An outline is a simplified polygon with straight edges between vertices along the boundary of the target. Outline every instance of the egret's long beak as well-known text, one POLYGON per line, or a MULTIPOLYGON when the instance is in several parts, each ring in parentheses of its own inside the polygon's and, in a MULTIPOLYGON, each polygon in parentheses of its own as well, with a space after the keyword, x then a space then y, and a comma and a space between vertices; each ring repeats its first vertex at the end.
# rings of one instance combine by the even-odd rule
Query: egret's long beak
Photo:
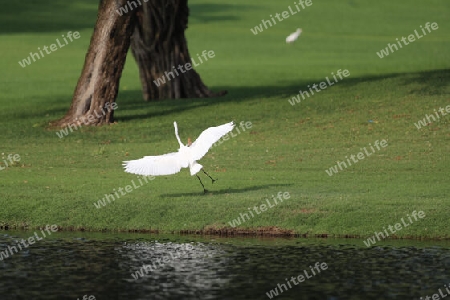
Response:
POLYGON ((188 146, 189 148, 192 144, 191 138, 188 137, 187 147, 188 146))

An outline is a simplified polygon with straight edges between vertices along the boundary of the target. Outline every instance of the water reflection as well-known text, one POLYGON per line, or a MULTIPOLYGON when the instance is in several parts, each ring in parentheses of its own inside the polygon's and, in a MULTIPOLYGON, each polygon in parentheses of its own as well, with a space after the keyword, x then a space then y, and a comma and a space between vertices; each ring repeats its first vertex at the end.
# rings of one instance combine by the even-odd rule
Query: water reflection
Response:
POLYGON ((134 243, 126 243, 121 247, 116 248, 121 258, 124 262, 122 266, 130 269, 128 283, 137 283, 150 295, 154 295, 155 299, 160 299, 157 297, 169 296, 190 297, 198 299, 214 299, 207 295, 213 295, 220 291, 220 287, 227 285, 230 278, 220 276, 222 270, 226 269, 228 262, 227 252, 219 245, 215 245, 199 243, 172 243, 174 242, 160 243, 157 241, 151 242, 132 244, 134 243))
MULTIPOLYGON (((156 237, 128 235, 93 235, 57 233, 0 262, 0 299, 77 299, 84 295, 93 295, 98 299, 269 299, 266 293, 293 276, 297 276, 318 262, 325 262, 329 268, 280 294, 273 299, 418 299, 422 296, 431 295, 450 283, 450 252, 448 248, 425 245, 383 246, 370 248, 353 246, 348 243, 362 242, 358 240, 347 240, 345 244, 330 244, 319 242, 307 242, 303 239, 263 241, 253 239, 201 240, 195 237, 156 237), (145 265, 156 266, 136 279, 131 275, 140 270, 145 265)), ((0 253, 20 237, 27 237, 27 233, 5 231, 0 233, 0 253)))

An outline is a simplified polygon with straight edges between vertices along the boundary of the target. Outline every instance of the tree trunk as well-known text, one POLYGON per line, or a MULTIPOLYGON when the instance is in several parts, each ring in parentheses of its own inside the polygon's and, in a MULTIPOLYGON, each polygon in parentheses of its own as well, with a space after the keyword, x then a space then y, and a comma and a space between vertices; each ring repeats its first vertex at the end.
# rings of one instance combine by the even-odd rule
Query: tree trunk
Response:
POLYGON ((139 68, 140 76, 143 92, 143 97, 145 101, 172 98, 198 98, 220 96, 225 95, 226 91, 215 93, 209 90, 203 83, 196 70, 186 68, 187 64, 193 65, 188 50, 185 33, 187 27, 189 12, 187 0, 167 0, 165 1, 142 1, 142 5, 138 8, 135 28, 131 41, 131 49, 139 68))
POLYGON ((101 0, 99 6, 98 19, 90 42, 90 46, 86 55, 84 66, 73 96, 71 107, 64 117, 52 125, 63 127, 71 125, 97 125, 113 122, 113 117, 115 102, 118 92, 119 82, 125 62, 128 49, 130 45, 130 38, 133 31, 135 16, 135 12, 131 11, 120 16, 116 10, 127 4, 127 0, 101 0))

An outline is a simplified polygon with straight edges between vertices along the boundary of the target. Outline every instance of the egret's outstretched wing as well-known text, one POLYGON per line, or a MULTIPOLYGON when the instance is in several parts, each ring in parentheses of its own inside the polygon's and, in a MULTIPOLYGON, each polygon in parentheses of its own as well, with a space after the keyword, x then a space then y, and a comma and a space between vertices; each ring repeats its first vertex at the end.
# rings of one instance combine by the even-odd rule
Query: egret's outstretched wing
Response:
POLYGON ((182 158, 178 152, 170 153, 158 156, 145 156, 140 159, 128 161, 124 161, 123 164, 125 171, 129 173, 148 176, 151 175, 155 176, 162 175, 169 175, 177 173, 181 170, 182 166, 185 165, 182 158))
POLYGON ((213 144, 219 140, 223 136, 233 130, 234 126, 236 125, 232 122, 215 127, 211 127, 203 131, 194 143, 190 146, 192 158, 195 160, 199 160, 206 154, 213 144))

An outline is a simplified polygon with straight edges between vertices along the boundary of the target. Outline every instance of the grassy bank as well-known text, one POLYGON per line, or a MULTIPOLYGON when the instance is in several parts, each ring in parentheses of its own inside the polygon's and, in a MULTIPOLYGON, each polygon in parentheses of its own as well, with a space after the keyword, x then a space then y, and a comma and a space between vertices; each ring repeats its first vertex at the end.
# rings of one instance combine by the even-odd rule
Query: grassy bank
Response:
POLYGON ((444 116, 419 129, 414 125, 436 109, 450 105, 449 66, 450 29, 447 23, 449 8, 440 1, 423 2, 395 5, 388 1, 338 4, 319 2, 256 35, 249 30, 271 15, 286 10, 291 2, 239 4, 238 0, 215 5, 212 1, 191 1, 191 17, 187 36, 192 57, 204 50, 213 50, 216 56, 196 69, 212 90, 228 89, 229 94, 222 98, 177 100, 144 103, 141 96, 137 67, 130 54, 121 81, 115 125, 96 128, 81 128, 60 139, 47 123, 63 116, 70 104, 71 96, 82 67, 95 20, 96 6, 87 1, 61 7, 42 2, 34 11, 23 3, 23 14, 31 16, 23 22, 6 17, 8 6, 0 13, 2 28, 0 68, 2 72, 0 91, 1 163, 10 154, 20 154, 20 161, 0 171, 0 225, 33 228, 47 224, 56 224, 64 229, 109 230, 149 230, 163 232, 181 232, 224 229, 234 230, 230 223, 254 206, 264 204, 279 192, 289 192, 290 198, 242 222, 238 230, 264 229, 286 233, 367 236, 404 220, 415 210, 425 212, 425 217, 396 232, 396 237, 450 238, 448 226, 450 147, 449 116, 444 116), (121 161, 178 150, 172 123, 177 120, 181 139, 196 138, 205 128, 231 121, 251 122, 252 126, 212 149, 200 162, 218 181, 213 185, 205 178, 206 188, 211 191, 204 196, 197 179, 184 170, 176 175, 159 177, 118 197, 110 204, 97 209, 94 203, 134 182, 139 186, 136 176, 123 173, 121 161), (24 68, 17 62, 44 45, 49 45, 68 31, 79 31, 81 38, 24 68), (427 22, 437 22, 440 28, 382 59, 375 53, 401 37, 420 29, 427 22), (318 84, 339 70, 349 70, 349 76, 292 106, 288 100, 315 83, 318 84), (367 148, 377 141, 385 140, 388 145, 330 176, 325 171, 367 148), (55 13, 63 9, 67 16, 47 24, 35 17, 38 11, 55 13), (285 45, 284 38, 299 26, 304 30, 296 44, 285 45))

